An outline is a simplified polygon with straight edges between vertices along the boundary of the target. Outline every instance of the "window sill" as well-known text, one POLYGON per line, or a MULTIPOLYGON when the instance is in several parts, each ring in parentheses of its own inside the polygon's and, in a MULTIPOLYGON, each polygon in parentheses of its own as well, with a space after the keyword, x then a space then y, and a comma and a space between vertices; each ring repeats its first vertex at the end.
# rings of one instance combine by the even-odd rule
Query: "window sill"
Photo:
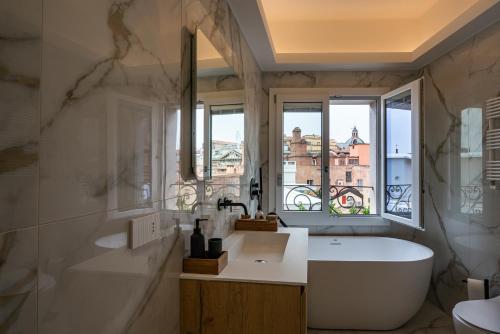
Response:
POLYGON ((302 220, 299 215, 295 215, 287 217, 287 215, 282 215, 286 223, 290 226, 301 226, 305 227, 310 226, 373 226, 389 226, 391 221, 384 219, 380 216, 376 215, 369 217, 364 216, 360 217, 354 216, 337 217, 333 216, 326 219, 321 219, 323 217, 318 217, 319 219, 310 219, 310 217, 305 217, 302 220), (306 223, 309 221, 310 223, 306 223))

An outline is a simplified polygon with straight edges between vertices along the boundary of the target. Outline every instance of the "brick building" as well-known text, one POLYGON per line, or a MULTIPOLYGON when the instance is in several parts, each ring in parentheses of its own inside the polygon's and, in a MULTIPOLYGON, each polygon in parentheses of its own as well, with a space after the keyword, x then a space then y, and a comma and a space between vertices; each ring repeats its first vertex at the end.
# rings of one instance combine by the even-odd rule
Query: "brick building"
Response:
MULTIPOLYGON (((330 177, 330 185, 345 186, 355 186, 360 187, 371 186, 370 171, 370 144, 363 141, 359 136, 358 131, 355 126, 350 137, 345 143, 338 143, 332 138, 329 143, 330 177)), ((321 149, 321 136, 315 135, 306 135, 302 136, 300 127, 293 128, 292 137, 284 136, 284 148, 285 184, 296 184, 321 185, 321 170, 322 166, 321 149)))

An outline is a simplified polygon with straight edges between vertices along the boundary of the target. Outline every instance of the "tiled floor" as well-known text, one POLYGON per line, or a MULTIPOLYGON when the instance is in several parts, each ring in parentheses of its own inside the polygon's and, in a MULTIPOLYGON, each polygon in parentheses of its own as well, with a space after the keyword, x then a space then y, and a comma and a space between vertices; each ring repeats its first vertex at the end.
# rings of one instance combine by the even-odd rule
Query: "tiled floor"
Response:
POLYGON ((378 333, 405 334, 453 334, 454 332, 452 318, 431 303, 426 302, 420 311, 405 325, 398 329, 390 331, 379 331, 375 332, 371 331, 336 330, 323 330, 309 329, 307 334, 353 334, 378 333))

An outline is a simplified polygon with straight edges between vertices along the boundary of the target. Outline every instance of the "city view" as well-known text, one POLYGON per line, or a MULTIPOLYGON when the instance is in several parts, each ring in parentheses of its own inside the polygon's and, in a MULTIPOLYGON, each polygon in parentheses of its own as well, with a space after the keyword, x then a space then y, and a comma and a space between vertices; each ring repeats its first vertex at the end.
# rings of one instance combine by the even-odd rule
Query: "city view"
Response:
MULTIPOLYGON (((364 215, 377 214, 376 167, 376 134, 372 129, 375 110, 367 104, 331 104, 329 111, 329 126, 328 159, 329 163, 328 198, 327 208, 330 215, 364 215)), ((322 169, 326 166, 323 162, 322 141, 321 103, 284 103, 283 123, 283 211, 322 211, 322 169)), ((391 131, 387 146, 386 170, 388 183, 386 187, 386 211, 407 215, 411 210, 411 159, 410 144, 407 140, 399 142, 403 128, 391 131)), ((388 118, 401 127, 406 120, 399 114, 388 118)))

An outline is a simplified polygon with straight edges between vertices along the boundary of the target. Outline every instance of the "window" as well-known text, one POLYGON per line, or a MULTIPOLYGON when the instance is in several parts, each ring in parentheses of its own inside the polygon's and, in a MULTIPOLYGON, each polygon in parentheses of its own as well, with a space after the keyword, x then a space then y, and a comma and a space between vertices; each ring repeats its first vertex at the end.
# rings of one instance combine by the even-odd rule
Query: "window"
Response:
MULTIPOLYGON (((389 187, 394 190, 403 185, 403 170, 412 175, 420 173, 418 145, 404 153, 410 156, 408 167, 398 167, 391 161, 395 154, 401 154, 405 142, 396 135, 404 130, 413 145, 420 134, 415 122, 419 122, 417 91, 410 90, 410 100, 401 100, 400 94, 409 90, 403 87, 399 90, 382 96, 380 88, 358 89, 364 92, 378 92, 372 95, 359 94, 355 89, 346 89, 342 91, 356 91, 351 97, 338 97, 337 90, 313 89, 300 93, 295 89, 271 89, 271 94, 275 99, 270 100, 270 109, 275 108, 276 118, 270 117, 270 196, 270 210, 275 209, 289 224, 304 225, 310 223, 317 225, 335 224, 358 225, 383 223, 384 219, 407 223, 406 219, 413 220, 418 203, 411 202, 421 189, 412 176, 409 188, 411 194, 416 193, 410 197, 412 215, 399 209, 403 203, 398 203, 394 213, 388 207, 396 203, 387 196, 389 187), (409 103, 412 110, 410 123, 405 123, 404 106, 409 103), (387 150, 392 144, 392 152, 387 150)), ((396 194, 393 190, 390 195, 396 194)))
POLYGON ((345 176, 346 174, 345 178, 346 182, 350 183, 351 181, 352 183, 352 172, 350 171, 346 171, 345 176))
POLYGON ((232 91, 222 91, 202 93, 197 92, 196 125, 196 155, 195 159, 196 165, 195 172, 196 180, 183 181, 178 194, 182 195, 177 206, 182 210, 189 210, 198 199, 195 194, 204 192, 207 199, 224 189, 226 195, 233 195, 237 197, 240 195, 240 189, 241 177, 244 173, 245 161, 244 157, 245 119, 243 99, 243 92, 239 90, 232 91), (197 182, 202 180, 210 182, 197 182))
POLYGON ((283 162, 293 162, 293 168, 284 168, 282 172, 284 182, 282 186, 282 210, 287 211, 322 211, 322 205, 321 191, 322 185, 322 170, 310 162, 312 153, 316 154, 316 159, 322 159, 322 127, 323 119, 322 102, 313 102, 284 102, 282 117, 283 121, 282 144, 281 154, 283 162), (314 144, 311 144, 311 138, 315 139, 314 144))
POLYGON ((243 174, 244 140, 244 118, 243 105, 239 104, 228 104, 224 105, 210 105, 210 151, 209 158, 210 168, 207 169, 211 172, 210 177, 217 177, 236 178, 235 182, 239 181, 239 177, 243 174), (230 127, 226 126, 231 123, 230 127))
POLYGON ((383 200, 382 217, 415 227, 422 227, 420 217, 421 183, 420 168, 420 87, 423 80, 417 80, 387 94, 382 97, 382 138, 383 142, 382 149, 382 185, 381 196, 383 200))

